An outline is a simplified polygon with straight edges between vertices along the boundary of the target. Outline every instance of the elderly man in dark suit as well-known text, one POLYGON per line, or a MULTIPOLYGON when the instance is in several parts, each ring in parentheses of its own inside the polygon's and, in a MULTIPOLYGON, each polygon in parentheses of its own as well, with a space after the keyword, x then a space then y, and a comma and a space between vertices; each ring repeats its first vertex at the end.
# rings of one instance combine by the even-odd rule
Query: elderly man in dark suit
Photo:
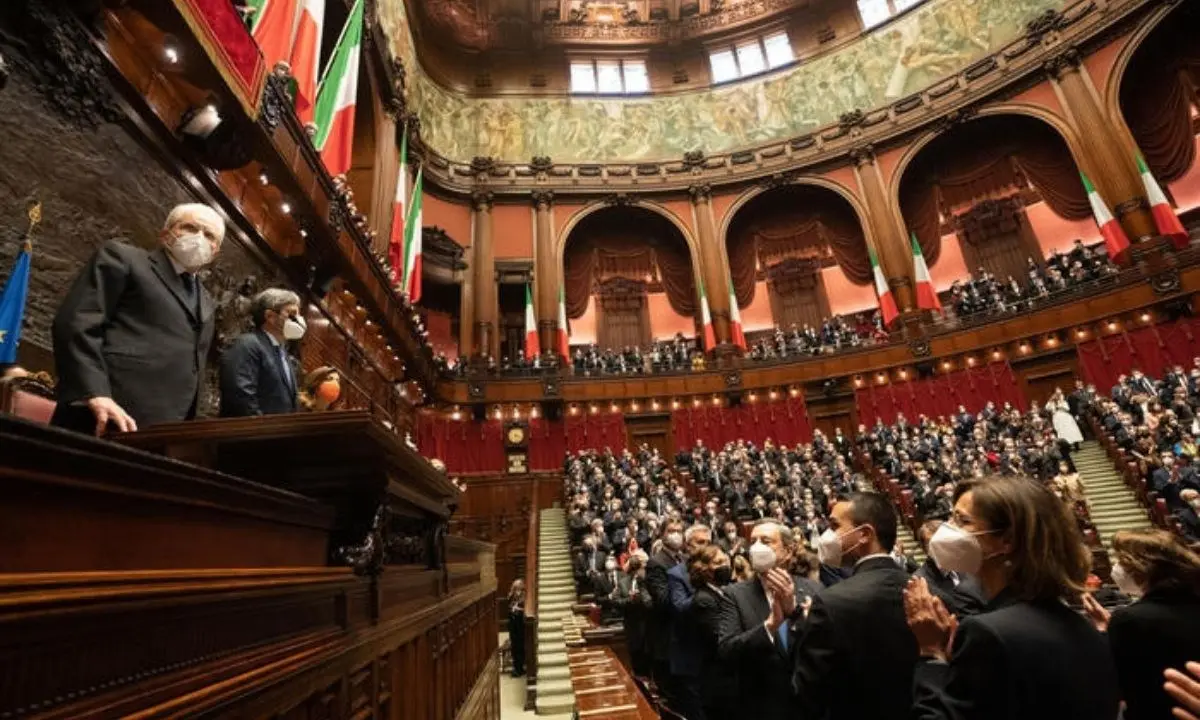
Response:
POLYGON ((853 575, 819 593, 813 601, 802 636, 798 638, 793 683, 799 706, 795 717, 840 720, 907 717, 913 701, 913 679, 918 657, 918 648, 907 623, 902 595, 909 577, 887 552, 896 543, 897 517, 887 497, 873 493, 856 493, 832 507, 830 526, 819 540, 822 555, 828 563, 853 568, 853 575))
POLYGON ((256 329, 237 338, 222 356, 220 368, 221 417, 242 417, 296 412, 297 408, 297 373, 285 343, 298 341, 305 334, 306 324, 300 313, 300 300, 296 293, 283 289, 272 288, 259 293, 251 302, 251 313, 256 329))
POLYGON ((821 588, 816 582, 791 574, 790 567, 796 547, 793 535, 785 525, 771 520, 764 520, 756 524, 751 533, 750 559, 757 576, 723 589, 730 602, 721 604, 719 612, 718 658, 727 666, 737 668, 740 682, 739 695, 747 719, 782 720, 796 717, 793 706, 791 684, 791 655, 804 623, 805 606, 821 588))
POLYGON ((192 419, 197 411, 207 355, 214 331, 214 302, 198 281, 196 273, 210 263, 219 251, 225 232, 224 220, 207 205, 185 204, 172 209, 160 234, 161 247, 150 252, 117 239, 106 242, 86 264, 70 288, 54 319, 52 331, 57 376, 57 405, 51 424, 98 435, 110 428, 126 432, 151 424, 192 419))

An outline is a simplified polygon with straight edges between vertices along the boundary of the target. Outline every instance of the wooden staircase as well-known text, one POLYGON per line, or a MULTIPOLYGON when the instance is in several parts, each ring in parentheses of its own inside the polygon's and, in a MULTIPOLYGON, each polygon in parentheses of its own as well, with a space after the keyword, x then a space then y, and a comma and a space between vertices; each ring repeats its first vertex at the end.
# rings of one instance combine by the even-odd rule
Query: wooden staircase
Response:
POLYGON ((575 702, 570 675, 563 623, 571 614, 576 595, 573 567, 569 549, 565 513, 562 508, 549 508, 540 511, 539 524, 537 578, 537 596, 536 677, 536 693, 535 708, 538 715, 568 716, 575 711, 575 702))

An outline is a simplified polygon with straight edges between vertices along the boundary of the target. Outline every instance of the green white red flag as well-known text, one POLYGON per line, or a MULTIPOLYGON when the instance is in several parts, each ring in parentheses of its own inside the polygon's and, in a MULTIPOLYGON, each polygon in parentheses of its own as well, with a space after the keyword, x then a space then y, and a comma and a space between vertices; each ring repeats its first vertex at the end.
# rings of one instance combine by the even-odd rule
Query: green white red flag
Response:
POLYGON ((296 83, 296 111, 301 121, 306 124, 313 122, 320 68, 320 51, 326 0, 301 0, 294 38, 290 54, 290 68, 296 83))
POLYGON ((389 240, 388 260, 391 267, 390 283, 394 286, 399 286, 403 289, 406 255, 405 251, 406 233, 405 217, 409 201, 408 194, 407 128, 404 130, 400 154, 400 161, 393 206, 391 230, 389 240))
POLYGON ((296 12, 296 0, 249 0, 248 5, 253 11, 251 18, 251 34, 261 50, 267 68, 272 70, 278 62, 287 62, 290 57, 295 28, 296 12))
POLYGON ((406 294, 411 304, 417 304, 422 296, 422 253, 423 231, 423 167, 419 167, 404 224, 404 272, 402 278, 402 292, 406 294))
POLYGON ((1081 172, 1081 176, 1095 220, 1104 240, 1108 256, 1115 262, 1122 263, 1126 261, 1130 244, 1128 238, 1118 222, 1113 216, 1096 190, 1086 175, 1081 172))
POLYGON ((894 297, 879 265, 877 258, 873 249, 868 248, 874 283, 884 327, 890 327, 899 314, 894 297))
POLYGON ((334 176, 345 174, 350 168, 360 60, 363 22, 363 0, 356 0, 317 90, 317 97, 313 121, 318 126, 313 141, 329 173, 334 176))
POLYGON ((703 281, 701 281, 699 286, 700 292, 701 313, 704 341, 704 349, 710 351, 716 348, 716 344, 712 318, 703 281))
POLYGON ((913 256, 914 272, 916 283, 916 301, 919 309, 927 309, 942 312, 942 308, 927 265, 914 231, 910 235, 913 256))
POLYGON ((527 361, 531 361, 540 354, 540 346, 537 325, 534 311, 531 287, 527 283, 526 290, 525 319, 525 339, 524 356, 527 361))
POLYGON ((747 345, 737 300, 732 281, 730 281, 729 286, 730 320, 730 330, 732 343, 743 351, 747 350, 747 345))
POLYGON ((1137 156, 1137 164, 1154 220, 1159 234, 1168 237, 1179 248, 1186 247, 1191 240, 1160 186, 1148 168, 1140 152, 1137 156))
POLYGON ((565 308, 565 293, 564 288, 560 286, 558 301, 558 323, 557 332, 558 354, 565 360, 570 360, 569 341, 569 329, 567 316, 565 308))

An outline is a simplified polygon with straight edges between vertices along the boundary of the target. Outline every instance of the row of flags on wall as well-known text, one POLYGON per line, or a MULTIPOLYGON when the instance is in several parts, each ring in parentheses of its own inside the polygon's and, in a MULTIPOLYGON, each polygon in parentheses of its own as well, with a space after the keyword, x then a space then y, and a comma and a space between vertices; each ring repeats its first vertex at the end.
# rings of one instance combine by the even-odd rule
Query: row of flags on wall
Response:
POLYGON ((261 50, 268 66, 274 68, 280 61, 287 64, 296 83, 296 110, 301 122, 314 124, 317 129, 312 141, 331 175, 344 174, 350 167, 354 120, 362 40, 364 0, 356 0, 341 31, 336 47, 322 73, 320 67, 320 50, 325 17, 326 0, 248 0, 252 10, 251 33, 261 50))
MULTIPOLYGON (((1179 248, 1186 247, 1190 240, 1189 236, 1160 186, 1139 153, 1136 157, 1137 165, 1158 234, 1167 237, 1179 248)), ((1130 245, 1129 239, 1117 220, 1109 210, 1086 174, 1081 173, 1081 178, 1097 225, 1103 238, 1108 256, 1120 264, 1126 261, 1130 245)), ((910 233, 910 239, 913 256, 916 301, 918 309, 942 311, 941 306, 919 243, 914 233, 910 233)), ((889 327, 899 315, 896 302, 873 250, 869 248, 873 279, 884 326, 889 327)), ((737 304, 731 300, 731 308, 737 304)))

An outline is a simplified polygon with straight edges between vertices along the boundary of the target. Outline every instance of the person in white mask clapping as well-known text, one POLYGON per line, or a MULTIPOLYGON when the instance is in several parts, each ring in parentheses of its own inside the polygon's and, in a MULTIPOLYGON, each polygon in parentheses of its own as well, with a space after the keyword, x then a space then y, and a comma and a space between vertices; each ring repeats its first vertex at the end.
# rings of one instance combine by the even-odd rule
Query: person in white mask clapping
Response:
POLYGON ((914 704, 908 718, 915 720, 1027 720, 1034 717, 1061 720, 1115 720, 1119 706, 1117 675, 1104 637, 1068 604, 1083 594, 1091 562, 1077 524, 1067 509, 1046 487, 1025 477, 988 477, 957 486, 953 516, 930 538, 929 549, 941 570, 977 576, 989 603, 984 612, 958 622, 929 590, 925 579, 913 578, 905 592, 905 611, 921 656, 913 682, 914 704))
POLYGON ((805 612, 811 598, 821 587, 814 581, 791 574, 791 562, 797 548, 790 528, 771 520, 762 520, 752 529, 748 554, 755 576, 749 580, 729 586, 724 590, 729 602, 723 603, 720 610, 718 653, 722 662, 739 670, 738 697, 746 717, 769 720, 793 718, 790 681, 791 671, 791 654, 804 623, 805 612))

